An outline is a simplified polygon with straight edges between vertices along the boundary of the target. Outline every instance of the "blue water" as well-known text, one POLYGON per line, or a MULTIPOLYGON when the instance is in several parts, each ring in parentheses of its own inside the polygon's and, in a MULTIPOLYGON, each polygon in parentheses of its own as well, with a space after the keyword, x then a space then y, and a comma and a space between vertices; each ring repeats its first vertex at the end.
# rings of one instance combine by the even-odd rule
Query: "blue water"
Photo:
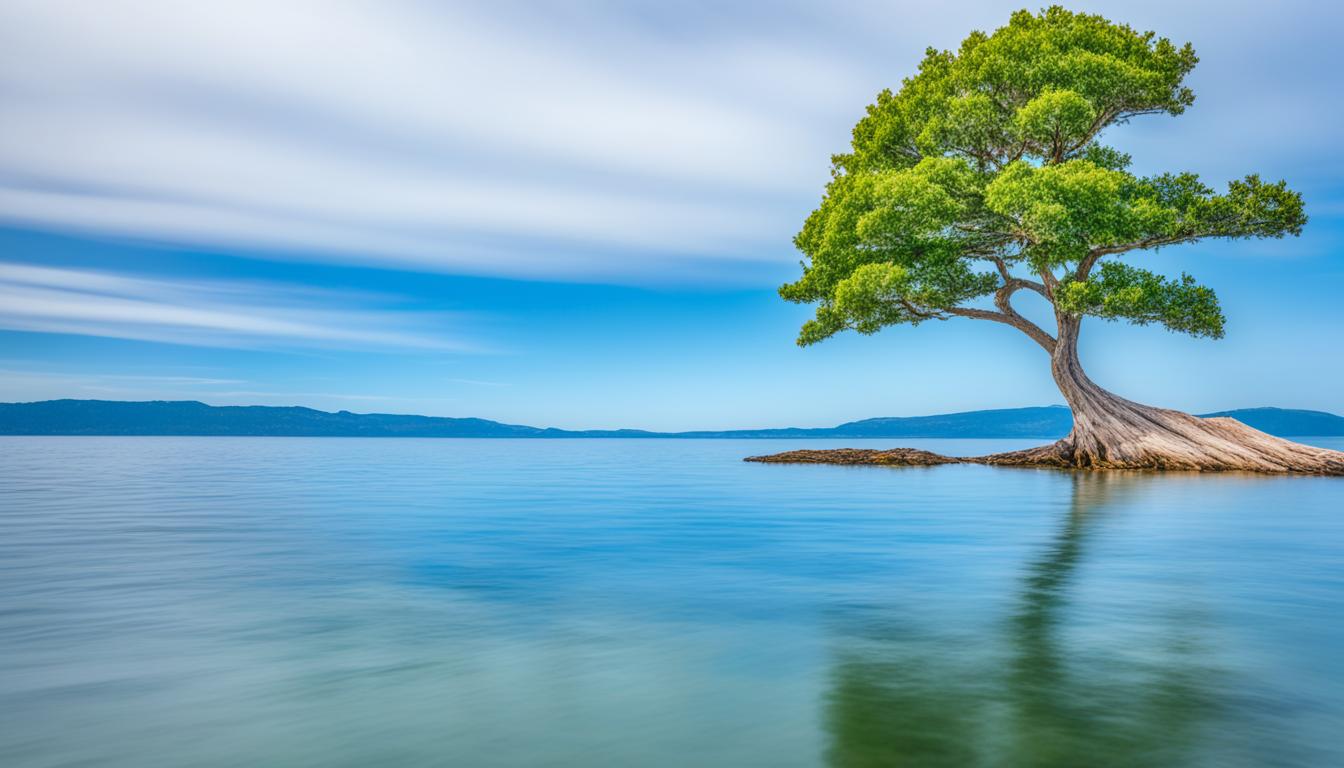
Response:
MULTIPOLYGON (((929 468, 746 465, 740 457, 801 446, 788 441, 183 438, 0 438, 0 765, 11 766, 1263 766, 1344 766, 1344 480, 1330 478, 1070 473, 957 465, 929 468)), ((1020 441, 900 441, 952 454, 1024 447, 1020 441)))

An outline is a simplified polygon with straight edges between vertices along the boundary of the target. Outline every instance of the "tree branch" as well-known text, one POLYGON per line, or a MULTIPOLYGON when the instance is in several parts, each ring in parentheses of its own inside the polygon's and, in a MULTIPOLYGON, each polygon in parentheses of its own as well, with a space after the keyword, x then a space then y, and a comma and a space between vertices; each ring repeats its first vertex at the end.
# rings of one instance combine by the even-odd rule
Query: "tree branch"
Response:
POLYGON ((897 301, 907 313, 920 320, 933 319, 944 319, 939 315, 938 310, 923 309, 916 306, 907 299, 903 297, 899 297, 897 301))
POLYGON ((1094 141, 1108 127, 1114 124, 1122 124, 1135 117, 1162 113, 1166 110, 1156 108, 1152 109, 1142 109, 1127 112, 1117 107, 1109 107, 1100 111, 1092 124, 1080 139, 1068 147, 1059 157, 1068 158, 1094 141))
POLYGON ((1074 273, 1074 279, 1081 281, 1086 280, 1092 269, 1101 258, 1108 255, 1113 255, 1130 251, 1194 241, 1199 239, 1203 236, 1199 234, 1188 234, 1184 235, 1154 237, 1123 244, 1093 248, 1088 253, 1080 262, 1074 273))
MULTIPOLYGON (((1010 309, 1007 313, 971 308, 953 307, 942 310, 950 315, 975 319, 988 320, 1005 324, 1018 329, 1030 337, 1049 353, 1053 354, 1056 345, 1055 338, 1035 324, 1010 309)), ((998 293, 996 293, 996 305, 998 305, 998 293)))
POLYGON ((1054 291, 1057 286, 1059 281, 1050 268, 1042 268, 1039 273, 1042 279, 1042 283, 1044 288, 1044 295, 1049 301, 1054 302, 1054 291))
POLYGON ((996 256, 991 258, 1004 282, 1000 289, 1001 291, 1005 288, 1012 287, 1012 291, 1019 289, 1026 289, 1031 290, 1049 299, 1045 285, 1038 282, 1013 276, 1009 271, 1007 264, 1001 257, 996 256))

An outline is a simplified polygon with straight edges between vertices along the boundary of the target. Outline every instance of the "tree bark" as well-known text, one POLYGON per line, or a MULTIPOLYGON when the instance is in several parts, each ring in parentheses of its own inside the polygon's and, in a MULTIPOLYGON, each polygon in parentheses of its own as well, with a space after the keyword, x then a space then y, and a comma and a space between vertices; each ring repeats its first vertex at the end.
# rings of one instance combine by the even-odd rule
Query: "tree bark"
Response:
POLYGON ((1115 395, 1092 382, 1084 372, 1078 354, 1078 335, 1081 318, 1058 312, 1058 337, 1042 344, 1050 353, 1052 374, 1074 417, 1071 434, 1052 445, 979 457, 949 457, 908 448, 881 451, 868 449, 803 450, 747 458, 755 462, 921 465, 960 463, 1104 470, 1177 470, 1344 475, 1344 453, 1295 443, 1263 433, 1231 418, 1201 418, 1182 412, 1143 405, 1115 395))
POLYGON ((1182 412, 1143 405, 1110 393, 1090 380, 1082 368, 1078 353, 1079 317, 1059 313, 1056 345, 1051 355, 1051 372, 1074 417, 1071 434, 1054 444, 1038 448, 980 457, 984 463, 1107 469, 1163 469, 1213 471, 1245 471, 1283 473, 1344 474, 1344 453, 1299 444, 1263 433, 1231 418, 1201 418, 1182 412))

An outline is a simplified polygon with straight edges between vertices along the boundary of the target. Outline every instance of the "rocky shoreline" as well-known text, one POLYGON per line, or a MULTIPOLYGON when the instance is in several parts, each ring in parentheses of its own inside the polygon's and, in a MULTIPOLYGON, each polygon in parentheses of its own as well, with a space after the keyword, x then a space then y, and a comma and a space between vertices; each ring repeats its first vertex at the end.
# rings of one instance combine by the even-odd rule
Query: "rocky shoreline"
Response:
POLYGON ((904 466, 933 466, 949 464, 973 464, 1030 467, 1075 468, 1060 459, 1032 451, 1023 451, 972 457, 953 457, 913 448, 898 448, 885 450, 841 448, 837 449, 803 449, 766 455, 746 457, 743 461, 759 463, 863 465, 904 466))
POLYGON ((953 463, 966 463, 974 460, 946 456, 922 450, 907 448, 897 448, 888 450, 862 449, 811 449, 797 450, 768 455, 747 457, 743 461, 763 463, 798 463, 909 466, 929 466, 953 463))
POLYGON ((1254 431, 1235 422, 1220 419, 1219 422, 1230 422, 1237 431, 1251 432, 1269 442, 1273 448, 1286 447, 1292 454, 1284 458, 1275 452, 1228 457, 1221 461, 1184 460, 1178 455, 1140 461, 1113 460, 1080 465, 1073 461, 1075 455, 1066 441, 1030 449, 972 457, 948 456, 914 448, 897 448, 884 450, 847 448, 794 450, 774 454, 746 457, 744 461, 757 463, 901 466, 935 466, 949 464, 972 464, 1034 468, 1105 470, 1236 472, 1249 472, 1265 474, 1344 475, 1344 453, 1280 440, 1254 431))

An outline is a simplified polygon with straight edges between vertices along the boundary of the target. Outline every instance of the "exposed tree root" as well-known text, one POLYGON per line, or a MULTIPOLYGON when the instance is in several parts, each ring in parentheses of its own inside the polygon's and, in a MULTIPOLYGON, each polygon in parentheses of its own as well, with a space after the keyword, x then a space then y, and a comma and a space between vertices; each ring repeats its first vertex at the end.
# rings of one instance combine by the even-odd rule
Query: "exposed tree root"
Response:
POLYGON ((1223 417, 1201 418, 1182 412, 1152 407, 1125 399, 1098 386, 1083 372, 1077 348, 1080 317, 1057 313, 1059 337, 1041 342, 1051 353, 1051 372, 1073 414, 1073 429, 1067 437, 1051 445, 978 457, 949 457, 909 448, 882 451, 855 449, 789 451, 775 455, 751 457, 746 461, 777 463, 817 463, 925 466, 953 463, 1076 469, 1223 471, 1344 476, 1344 452, 1299 444, 1258 431, 1234 419, 1223 417))
POLYGON ((1078 428, 1068 437, 1052 445, 976 458, 977 462, 997 465, 1050 466, 1069 468, 1226 471, 1344 475, 1344 453, 1296 443, 1269 435, 1229 418, 1203 419, 1176 411, 1145 409, 1145 423, 1120 435, 1111 430, 1103 440, 1078 428))
POLYGON ((950 457, 906 447, 886 451, 857 449, 799 450, 764 456, 748 457, 746 461, 770 463, 813 463, 924 466, 952 463, 970 463, 1004 466, 1097 469, 1212 471, 1234 471, 1344 476, 1344 453, 1295 443, 1260 432, 1230 418, 1199 418, 1188 414, 1119 401, 1126 404, 1106 414, 1103 431, 1094 420, 1076 418, 1074 432, 1056 443, 1024 450, 973 457, 950 457))

